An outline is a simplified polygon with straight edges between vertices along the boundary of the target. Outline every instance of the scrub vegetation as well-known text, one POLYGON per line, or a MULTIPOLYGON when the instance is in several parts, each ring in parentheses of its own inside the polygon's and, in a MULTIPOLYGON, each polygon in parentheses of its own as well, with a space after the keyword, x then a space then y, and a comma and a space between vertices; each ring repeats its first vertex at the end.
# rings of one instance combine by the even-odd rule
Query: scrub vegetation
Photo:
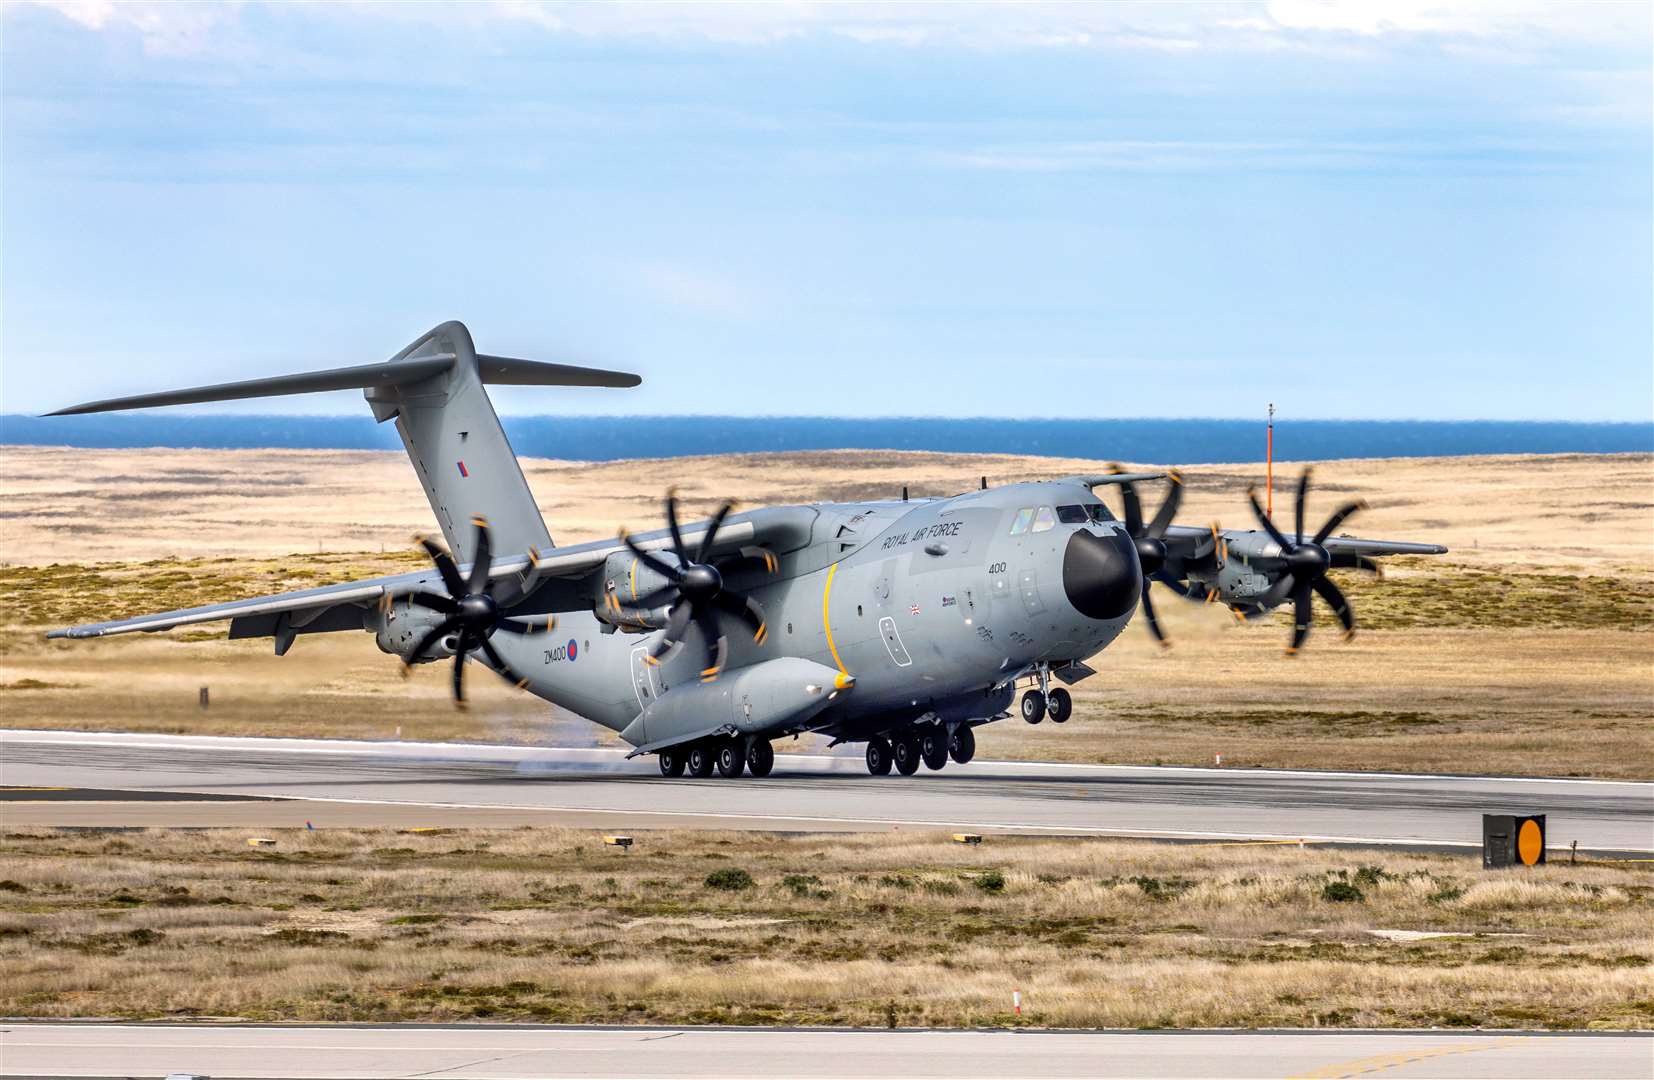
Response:
MULTIPOLYGON (((1441 541, 1453 549, 1447 557, 1388 560, 1385 580, 1338 571, 1362 627, 1346 644, 1324 610, 1304 653, 1283 659, 1287 616, 1239 627, 1220 608, 1186 604, 1158 589, 1157 607, 1176 647, 1162 652, 1137 624, 1094 662, 1100 673, 1074 686, 1075 717, 1065 725, 1004 722, 979 730, 980 757, 1100 762, 1255 766, 1651 778, 1654 762, 1654 456, 1630 454, 1328 462, 1318 467, 1312 518, 1357 495, 1373 503, 1348 529, 1369 537, 1441 541)), ((421 668, 409 683, 364 633, 302 636, 286 658, 273 657, 268 640, 226 642, 224 623, 92 642, 44 642, 46 628, 425 568, 407 537, 429 522, 423 497, 402 454, 283 451, 103 451, 8 447, 0 491, 10 515, 1 522, 0 706, 6 726, 295 736, 469 740, 604 746, 614 737, 485 677, 470 680, 476 706, 461 714, 448 704, 445 667, 421 668), (199 687, 211 688, 210 709, 198 708, 199 687)), ((991 481, 1102 471, 1100 463, 983 455, 824 452, 679 459, 669 467, 689 513, 705 513, 725 494, 752 505, 814 497, 873 498, 909 484, 916 496, 968 490, 985 473, 991 481)), ((636 476, 662 474, 659 464, 524 462, 559 543, 655 525, 659 493, 636 491, 636 476)), ((1182 522, 1249 525, 1243 493, 1259 470, 1234 466, 1190 466, 1182 522)), ((1289 503, 1297 465, 1277 465, 1277 517, 1289 503)), ((805 739, 778 750, 819 748, 805 739)))
POLYGON ((603 846, 598 835, 570 830, 272 830, 275 847, 248 847, 244 831, 8 831, 0 858, 0 1012, 18 1017, 238 1017, 254 1020, 428 1021, 1171 1027, 1236 1025, 1646 1028, 1653 1025, 1654 876, 1647 864, 1595 864, 1484 872, 1474 854, 1425 855, 1287 847, 995 838, 969 849, 940 836, 643 833, 629 854, 603 846), (1011 1014, 1011 990, 1023 992, 1024 1016, 1011 1014))

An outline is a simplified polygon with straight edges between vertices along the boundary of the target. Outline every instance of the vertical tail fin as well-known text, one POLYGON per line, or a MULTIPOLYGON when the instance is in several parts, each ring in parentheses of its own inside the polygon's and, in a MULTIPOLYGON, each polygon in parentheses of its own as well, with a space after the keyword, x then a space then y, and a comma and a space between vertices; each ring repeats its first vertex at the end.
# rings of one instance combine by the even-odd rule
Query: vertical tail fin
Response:
POLYGON ((484 387, 484 382, 544 385, 636 386, 641 380, 636 375, 477 354, 467 328, 456 320, 437 326, 391 359, 391 364, 450 354, 454 360, 445 370, 418 381, 375 385, 364 391, 377 421, 393 419, 449 547, 461 562, 470 561, 477 531, 469 525, 475 516, 488 520, 497 553, 550 549, 552 540, 484 387))

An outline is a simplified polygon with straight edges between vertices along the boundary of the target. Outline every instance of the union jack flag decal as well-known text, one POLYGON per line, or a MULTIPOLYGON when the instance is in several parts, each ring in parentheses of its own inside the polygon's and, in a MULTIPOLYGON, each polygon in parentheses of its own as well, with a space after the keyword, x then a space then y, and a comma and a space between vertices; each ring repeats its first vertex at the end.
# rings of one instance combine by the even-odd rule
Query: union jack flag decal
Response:
POLYGON ((457 462, 458 471, 463 478, 468 478, 469 473, 463 459, 457 462))

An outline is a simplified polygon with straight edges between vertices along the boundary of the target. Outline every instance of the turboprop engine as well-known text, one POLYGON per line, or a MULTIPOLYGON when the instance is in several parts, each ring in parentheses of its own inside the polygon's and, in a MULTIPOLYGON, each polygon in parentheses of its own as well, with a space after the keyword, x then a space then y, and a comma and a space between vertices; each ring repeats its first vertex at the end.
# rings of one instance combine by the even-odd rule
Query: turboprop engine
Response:
POLYGON ((653 701, 620 734, 641 753, 719 734, 779 733, 800 727, 855 685, 854 677, 804 658, 781 657, 735 670, 717 681, 680 684, 653 701))
POLYGON ((451 634, 439 638, 425 649, 422 655, 413 655, 414 648, 447 618, 443 614, 421 606, 415 606, 404 599, 378 609, 375 638, 377 646, 384 652, 399 657, 408 663, 418 663, 451 657, 456 652, 457 634, 451 634))

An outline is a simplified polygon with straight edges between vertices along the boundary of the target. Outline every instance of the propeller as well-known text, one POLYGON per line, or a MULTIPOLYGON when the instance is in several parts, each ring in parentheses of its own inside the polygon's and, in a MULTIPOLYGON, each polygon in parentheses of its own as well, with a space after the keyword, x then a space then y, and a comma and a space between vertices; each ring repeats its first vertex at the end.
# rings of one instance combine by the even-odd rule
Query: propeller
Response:
MULTIPOLYGON (((1151 597, 1151 582, 1158 580, 1168 584, 1181 595, 1187 595, 1187 590, 1176 577, 1166 572, 1167 552, 1164 538, 1181 502, 1183 481, 1180 473, 1171 469, 1167 474, 1172 484, 1166 497, 1150 522, 1144 523, 1141 502, 1133 482, 1127 481, 1120 483, 1126 528, 1136 548, 1143 576, 1141 602, 1150 632, 1163 648, 1171 645, 1157 619, 1151 597)), ((1112 464, 1109 469, 1116 475, 1125 472, 1120 464, 1112 464)))
POLYGON ((1308 540, 1304 531, 1307 494, 1312 472, 1306 467, 1297 486, 1294 535, 1290 539, 1281 532, 1260 504, 1254 487, 1248 489, 1248 500, 1259 523, 1280 548, 1285 567, 1281 576, 1257 602, 1257 608, 1264 613, 1291 598, 1294 608, 1294 628, 1287 655, 1295 655, 1307 636, 1313 623, 1312 594, 1321 596, 1344 627, 1346 641, 1354 635, 1355 625, 1353 614, 1342 592, 1325 574, 1331 566, 1345 566, 1378 572, 1375 561, 1358 555, 1332 555, 1322 546, 1327 537, 1354 513, 1367 507, 1364 501, 1353 501, 1340 506, 1308 540))
POLYGON ((414 538, 432 559, 447 595, 425 591, 415 592, 402 597, 411 605, 416 605, 447 616, 423 637, 404 659, 403 673, 406 677, 412 663, 421 659, 446 636, 457 632, 453 671, 453 694, 456 704, 464 708, 464 665, 470 651, 479 649, 491 667, 507 681, 524 688, 530 681, 513 670, 488 639, 497 631, 520 635, 543 632, 555 625, 555 616, 540 616, 521 620, 507 616, 489 580, 492 546, 490 531, 485 519, 476 516, 471 520, 477 531, 474 559, 468 577, 462 577, 450 554, 427 536, 414 538))
MULTIPOLYGON (((718 532, 734 504, 725 502, 709 521, 696 549, 692 554, 684 543, 678 517, 676 490, 667 492, 664 507, 676 564, 639 545, 622 528, 619 537, 638 559, 668 581, 628 606, 648 610, 670 604, 665 631, 644 657, 650 664, 659 664, 664 655, 680 647, 691 622, 697 627, 708 652, 707 664, 701 671, 702 682, 714 681, 724 669, 728 654, 728 642, 717 619, 720 613, 739 619, 751 629, 755 643, 762 644, 768 635, 764 612, 756 600, 726 588, 720 570, 708 560, 718 532)), ((765 565, 773 571, 776 559, 767 550, 759 549, 765 565)), ((743 548, 742 557, 753 557, 743 548)))

